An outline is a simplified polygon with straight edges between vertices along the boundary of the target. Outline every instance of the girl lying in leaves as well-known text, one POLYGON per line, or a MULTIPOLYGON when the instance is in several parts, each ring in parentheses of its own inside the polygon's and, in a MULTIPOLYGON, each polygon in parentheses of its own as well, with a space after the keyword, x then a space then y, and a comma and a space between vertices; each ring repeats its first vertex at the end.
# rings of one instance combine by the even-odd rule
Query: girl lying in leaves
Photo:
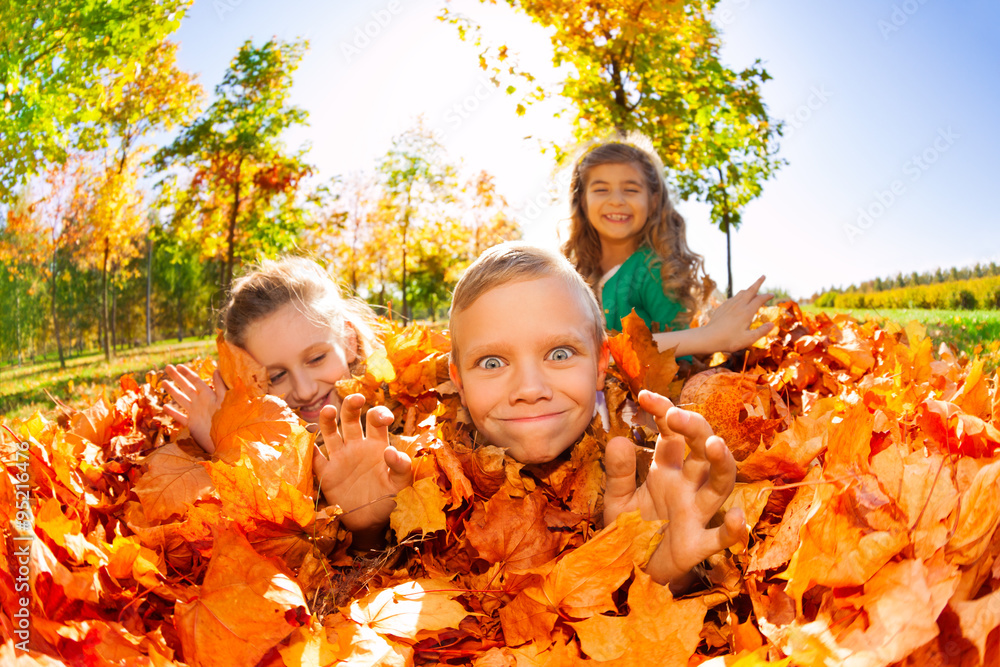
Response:
MULTIPOLYGON (((334 386, 360 368, 373 349, 380 344, 373 330, 374 314, 364 302, 342 298, 336 283, 316 262, 303 258, 288 257, 278 261, 266 261, 235 281, 222 315, 225 340, 246 351, 266 372, 267 393, 281 396, 306 422, 318 424, 329 457, 316 446, 312 465, 326 500, 346 511, 341 523, 354 534, 355 543, 366 542, 384 530, 394 505, 393 495, 413 481, 409 456, 388 445, 387 427, 394 419, 386 408, 373 408, 367 412, 368 440, 362 431, 361 416, 365 401, 361 395, 349 395, 342 401, 334 386), (342 412, 343 433, 338 433, 337 418, 338 407, 342 412)), ((193 439, 209 454, 215 452, 211 424, 224 402, 228 390, 218 370, 210 387, 194 369, 183 365, 166 367, 172 381, 163 383, 181 408, 166 405, 163 411, 188 428, 193 439)))

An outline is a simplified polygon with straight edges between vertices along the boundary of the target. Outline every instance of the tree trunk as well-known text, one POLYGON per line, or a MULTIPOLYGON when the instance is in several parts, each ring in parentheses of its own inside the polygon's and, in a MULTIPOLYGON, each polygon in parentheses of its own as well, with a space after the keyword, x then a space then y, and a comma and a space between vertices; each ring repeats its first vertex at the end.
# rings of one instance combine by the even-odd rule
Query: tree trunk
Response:
POLYGON ((402 240, 402 279, 401 283, 402 291, 402 316, 404 323, 408 323, 409 319, 407 293, 407 272, 406 233, 407 232, 406 225, 404 225, 402 240))
POLYGON ((66 368, 65 359, 61 338, 60 326, 57 311, 57 261, 56 252, 54 249, 52 264, 52 284, 51 307, 51 314, 61 370, 66 368))
POLYGON ((146 335, 146 345, 149 346, 152 344, 151 328, 151 291, 152 269, 152 256, 153 246, 151 233, 147 233, 147 269, 145 315, 146 335))
POLYGON ((733 295, 733 286, 731 262, 731 245, 730 228, 728 222, 728 212, 724 217, 726 228, 727 263, 727 298, 731 298, 733 295))
POLYGON ((223 279, 223 295, 228 294, 232 279, 234 267, 235 243, 235 233, 238 217, 240 201, 241 179, 241 172, 242 160, 237 164, 234 187, 233 204, 230 217, 227 234, 227 253, 223 279))
POLYGON ((407 293, 407 239, 408 228, 410 221, 410 209, 412 194, 412 183, 407 191, 407 198, 404 210, 404 216, 402 230, 402 314, 404 324, 410 321, 407 293))
POLYGON ((111 344, 110 349, 113 357, 118 346, 117 331, 117 301, 113 281, 110 288, 111 298, 110 339, 111 344))
POLYGON ((15 333, 17 349, 17 364, 19 367, 23 364, 23 359, 21 341, 20 313, 19 296, 17 275, 15 272, 13 286, 14 290, 15 304, 14 318, 15 322, 15 333))
POLYGON ((179 289, 176 295, 176 310, 177 338, 178 342, 183 342, 183 322, 182 299, 179 289))
POLYGON ((109 237, 105 235, 102 268, 102 277, 101 296, 102 314, 103 330, 102 343, 105 360, 110 363, 111 357, 109 342, 109 319, 107 299, 107 269, 109 254, 109 237))

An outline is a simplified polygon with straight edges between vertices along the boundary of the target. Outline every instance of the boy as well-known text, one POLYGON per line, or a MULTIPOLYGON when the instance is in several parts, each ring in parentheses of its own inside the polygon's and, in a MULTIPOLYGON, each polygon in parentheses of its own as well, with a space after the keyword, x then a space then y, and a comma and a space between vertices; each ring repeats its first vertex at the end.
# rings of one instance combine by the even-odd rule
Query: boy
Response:
MULTIPOLYGON (((450 374, 477 430, 491 444, 506 449, 511 458, 532 465, 553 460, 578 441, 594 417, 597 392, 602 390, 609 357, 601 310, 588 286, 563 256, 522 243, 507 243, 489 249, 464 273, 453 295, 450 324, 452 346, 450 374)), ((637 490, 635 482, 635 452, 628 438, 613 438, 606 447, 605 524, 611 524, 620 513, 639 509, 644 520, 669 520, 665 536, 645 569, 656 581, 679 591, 688 585, 692 569, 706 557, 740 541, 745 530, 742 509, 729 509, 721 526, 709 530, 705 526, 734 488, 736 466, 731 452, 700 415, 679 409, 662 396, 644 390, 639 396, 639 405, 652 415, 660 432, 648 478, 637 490), (692 452, 684 459, 685 443, 692 452)))

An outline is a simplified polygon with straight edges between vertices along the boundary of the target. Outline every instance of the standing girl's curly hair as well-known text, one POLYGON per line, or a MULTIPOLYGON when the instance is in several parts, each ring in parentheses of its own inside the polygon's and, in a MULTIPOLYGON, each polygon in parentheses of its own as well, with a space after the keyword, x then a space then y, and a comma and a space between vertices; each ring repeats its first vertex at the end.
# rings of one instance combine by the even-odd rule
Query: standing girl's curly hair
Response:
POLYGON ((690 249, 686 241, 685 222, 670 200, 662 163, 645 137, 628 136, 599 142, 587 149, 577 161, 573 171, 570 189, 571 223, 569 235, 561 250, 601 298, 597 287, 603 273, 601 269, 601 242, 597 232, 588 220, 586 209, 586 189, 592 168, 607 164, 633 164, 643 175, 649 196, 649 211, 647 220, 641 231, 637 247, 648 246, 661 261, 661 277, 664 293, 679 301, 684 307, 679 324, 687 325, 691 316, 711 294, 715 284, 705 276, 703 257, 690 249))

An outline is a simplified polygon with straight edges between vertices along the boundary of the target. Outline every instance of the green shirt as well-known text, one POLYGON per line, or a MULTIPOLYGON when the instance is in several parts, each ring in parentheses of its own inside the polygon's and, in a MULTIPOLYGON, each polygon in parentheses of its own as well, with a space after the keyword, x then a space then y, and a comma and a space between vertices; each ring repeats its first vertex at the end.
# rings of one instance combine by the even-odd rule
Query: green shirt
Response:
POLYGON ((603 286, 601 294, 607 330, 622 331, 621 320, 634 309, 652 331, 671 331, 675 325, 674 320, 683 309, 682 305, 664 294, 660 271, 661 261, 649 247, 641 247, 629 257, 603 286))

